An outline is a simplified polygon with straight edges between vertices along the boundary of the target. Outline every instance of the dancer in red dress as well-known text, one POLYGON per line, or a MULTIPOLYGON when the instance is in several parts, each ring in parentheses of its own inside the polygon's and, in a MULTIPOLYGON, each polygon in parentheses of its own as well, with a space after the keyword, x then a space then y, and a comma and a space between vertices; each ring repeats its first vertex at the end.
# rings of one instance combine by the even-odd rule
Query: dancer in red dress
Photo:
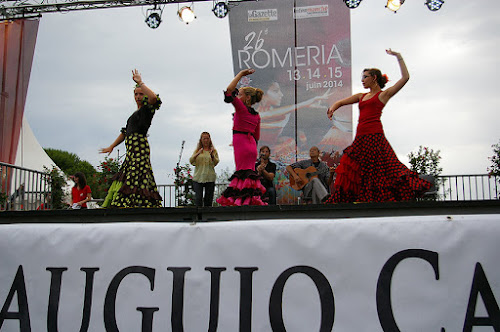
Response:
POLYGON ((255 162, 257 158, 257 142, 260 136, 260 114, 253 109, 252 105, 260 101, 263 95, 263 90, 250 87, 243 87, 238 90, 236 87, 242 77, 254 73, 254 69, 246 69, 239 72, 234 78, 228 86, 225 92, 225 102, 233 104, 235 111, 233 119, 233 143, 236 171, 229 179, 230 183, 227 188, 217 200, 220 205, 226 206, 237 205, 268 205, 262 201, 262 197, 266 191, 260 181, 260 176, 255 170, 255 162))
POLYGON ((363 87, 371 90, 365 94, 360 93, 336 102, 328 109, 327 115, 331 119, 335 111, 342 106, 351 104, 359 103, 360 112, 356 135, 354 142, 346 148, 336 171, 337 175, 334 186, 335 190, 326 203, 357 202, 406 201, 422 196, 433 184, 420 178, 418 174, 410 170, 400 162, 385 136, 380 118, 384 107, 387 103, 409 80, 409 74, 401 54, 388 49, 386 53, 396 57, 399 64, 402 76, 394 85, 382 91, 387 81, 387 75, 382 75, 379 69, 364 69, 362 77, 363 87))

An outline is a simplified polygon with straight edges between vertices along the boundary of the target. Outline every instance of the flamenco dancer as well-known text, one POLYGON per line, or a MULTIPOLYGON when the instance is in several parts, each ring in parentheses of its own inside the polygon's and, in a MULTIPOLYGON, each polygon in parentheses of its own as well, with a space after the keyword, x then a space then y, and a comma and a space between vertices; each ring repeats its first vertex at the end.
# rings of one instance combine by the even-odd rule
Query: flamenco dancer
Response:
POLYGON ((132 72, 132 78, 136 83, 134 91, 134 96, 137 106, 137 110, 128 118, 126 127, 122 128, 120 133, 116 139, 109 147, 100 149, 100 152, 110 154, 116 146, 125 140, 126 152, 126 157, 118 173, 113 176, 113 181, 102 207, 130 208, 133 207, 161 207, 161 197, 158 192, 153 173, 150 160, 150 149, 147 137, 147 133, 156 110, 158 110, 162 102, 159 97, 148 87, 144 83, 140 74, 136 68, 132 72))
POLYGON ((327 199, 326 203, 357 202, 406 201, 419 197, 431 188, 431 183, 420 178, 418 174, 410 170, 400 162, 386 138, 380 120, 383 109, 387 103, 409 80, 409 73, 400 53, 387 49, 387 54, 395 56, 399 64, 402 76, 393 86, 383 90, 388 80, 387 75, 382 75, 380 69, 364 69, 362 76, 363 87, 370 89, 368 93, 360 93, 336 102, 328 109, 327 114, 330 120, 335 111, 342 106, 351 104, 359 103, 360 112, 355 140, 346 148, 336 171, 337 175, 334 187, 336 191, 327 199))
POLYGON ((229 179, 230 183, 228 187, 216 201, 222 206, 261 205, 268 205, 262 201, 262 197, 266 191, 260 181, 259 175, 255 170, 255 162, 257 158, 257 142, 260 136, 260 118, 259 113, 252 108, 252 105, 260 101, 264 93, 261 89, 257 89, 252 87, 243 87, 238 90, 236 87, 241 78, 256 72, 252 69, 246 69, 239 72, 230 83, 227 88, 224 101, 227 103, 232 103, 235 109, 233 120, 233 143, 236 171, 229 179))

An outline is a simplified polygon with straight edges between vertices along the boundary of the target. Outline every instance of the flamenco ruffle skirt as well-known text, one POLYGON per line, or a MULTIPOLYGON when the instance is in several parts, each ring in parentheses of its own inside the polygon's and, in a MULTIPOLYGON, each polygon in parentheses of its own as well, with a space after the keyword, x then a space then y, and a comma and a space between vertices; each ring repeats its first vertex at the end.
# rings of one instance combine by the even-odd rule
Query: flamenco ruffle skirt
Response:
POLYGON ((161 207, 161 197, 158 192, 153 173, 150 161, 150 150, 148 141, 146 135, 135 133, 126 137, 125 141, 126 149, 126 157, 118 173, 113 176, 113 182, 102 206, 105 207, 126 208, 145 207, 161 207))
POLYGON ((248 169, 246 170, 240 170, 235 172, 229 179, 230 183, 226 189, 216 201, 223 206, 261 205, 268 205, 262 199, 262 198, 266 191, 265 187, 261 184, 259 175, 256 171, 248 169))
POLYGON ((406 201, 421 197, 433 184, 420 178, 418 174, 410 170, 400 162, 383 133, 373 134, 356 136, 354 143, 345 149, 336 171, 337 177, 334 185, 335 189, 332 195, 327 199, 326 203, 361 202, 406 201))

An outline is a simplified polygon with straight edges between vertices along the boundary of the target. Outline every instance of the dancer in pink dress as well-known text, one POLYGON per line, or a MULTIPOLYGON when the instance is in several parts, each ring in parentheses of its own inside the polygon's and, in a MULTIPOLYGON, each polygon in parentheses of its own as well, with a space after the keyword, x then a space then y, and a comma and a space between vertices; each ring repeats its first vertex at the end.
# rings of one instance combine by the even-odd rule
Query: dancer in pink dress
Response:
POLYGON ((238 90, 236 87, 242 77, 252 74, 256 70, 250 69, 246 69, 239 72, 234 78, 228 86, 225 92, 225 103, 232 103, 235 109, 233 120, 233 143, 236 171, 229 179, 230 183, 228 187, 216 201, 222 206, 259 205, 267 205, 262 201, 262 197, 266 190, 261 183, 258 174, 255 170, 255 162, 257 158, 257 145, 260 135, 260 118, 259 113, 255 111, 252 105, 260 101, 264 93, 261 89, 257 89, 252 87, 243 87, 238 90))

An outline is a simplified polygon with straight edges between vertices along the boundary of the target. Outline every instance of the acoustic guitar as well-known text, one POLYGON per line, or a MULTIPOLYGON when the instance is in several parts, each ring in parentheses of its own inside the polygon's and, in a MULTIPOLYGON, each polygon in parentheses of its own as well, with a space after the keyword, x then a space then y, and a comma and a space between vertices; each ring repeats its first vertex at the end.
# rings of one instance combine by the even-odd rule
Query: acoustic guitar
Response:
POLYGON ((311 166, 305 169, 295 168, 294 171, 299 177, 302 181, 303 182, 297 183, 296 183, 294 178, 290 173, 289 175, 289 179, 291 187, 296 190, 300 190, 312 179, 318 177, 318 175, 323 173, 325 172, 320 172, 313 166, 311 166))

